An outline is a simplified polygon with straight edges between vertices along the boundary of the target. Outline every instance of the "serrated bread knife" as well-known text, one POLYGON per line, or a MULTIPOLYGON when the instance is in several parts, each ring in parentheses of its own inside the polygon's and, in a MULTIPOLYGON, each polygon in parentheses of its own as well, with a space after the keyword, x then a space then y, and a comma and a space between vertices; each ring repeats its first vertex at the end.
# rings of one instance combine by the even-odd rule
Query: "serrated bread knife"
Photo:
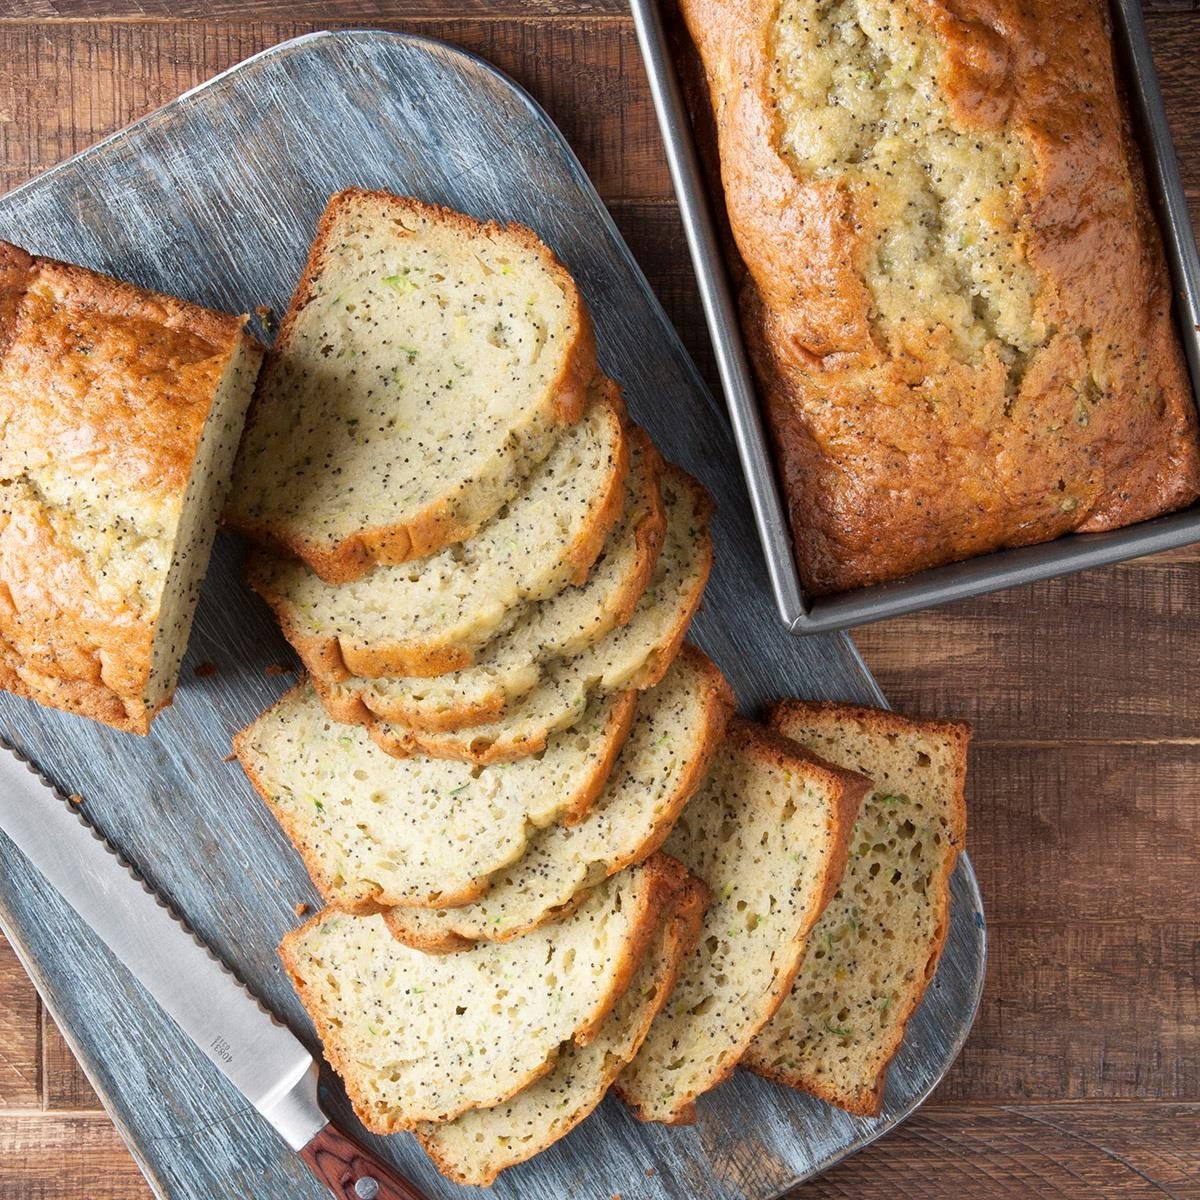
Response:
POLYGON ((346 1200, 425 1200, 421 1193, 366 1149, 330 1123, 318 1104, 317 1064, 299 1040, 274 1019, 118 854, 77 808, 51 786, 31 763, 0 742, 0 828, 193 1041, 279 1133, 334 1196, 346 1200))

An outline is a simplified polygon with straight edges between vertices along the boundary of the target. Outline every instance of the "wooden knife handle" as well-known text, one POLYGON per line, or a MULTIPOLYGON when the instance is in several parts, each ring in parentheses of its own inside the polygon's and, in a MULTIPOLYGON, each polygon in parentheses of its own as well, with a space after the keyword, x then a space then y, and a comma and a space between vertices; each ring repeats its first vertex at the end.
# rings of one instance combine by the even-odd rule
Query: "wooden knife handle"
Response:
POLYGON ((321 1130, 300 1152, 300 1156, 315 1176, 325 1184, 339 1200, 427 1200, 422 1193, 364 1147, 330 1123, 321 1130))

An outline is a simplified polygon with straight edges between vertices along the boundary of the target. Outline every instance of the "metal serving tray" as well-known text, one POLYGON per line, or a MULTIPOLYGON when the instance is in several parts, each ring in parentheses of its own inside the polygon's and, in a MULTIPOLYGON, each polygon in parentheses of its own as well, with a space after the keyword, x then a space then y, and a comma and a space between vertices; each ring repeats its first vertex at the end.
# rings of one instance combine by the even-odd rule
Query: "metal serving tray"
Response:
MULTIPOLYGON (((786 512, 780 492, 707 193, 658 0, 630 1, 730 415, 779 614, 790 632, 808 634, 839 630, 964 598, 1174 548, 1200 541, 1200 502, 1183 511, 1110 532, 1066 535, 1050 542, 1004 550, 917 573, 898 581, 819 598, 806 597, 797 574, 786 512)), ((1140 0, 1112 0, 1116 42, 1175 291, 1175 315, 1196 396, 1200 399, 1200 260, 1150 49, 1140 0)))
MULTIPOLYGON (((232 312, 286 306, 328 194, 350 183, 409 192, 483 216, 524 221, 542 233, 577 277, 595 318, 601 361, 625 384, 629 406, 666 453, 700 478, 717 499, 715 571, 692 635, 728 674, 747 712, 784 693, 882 703, 878 689, 846 636, 793 639, 776 622, 728 427, 570 148, 531 99, 485 63, 438 42, 390 33, 346 32, 301 38, 255 57, 0 200, 0 237, 232 312)), ((297 857, 234 763, 222 764, 233 731, 250 721, 290 684, 267 669, 293 659, 270 614, 241 583, 238 545, 222 536, 208 574, 175 703, 142 739, 0 694, 0 731, 66 791, 82 793, 91 819, 275 1011, 315 1048, 313 1031, 277 961, 276 943, 298 920, 292 906, 318 900, 297 857)), ((982 987, 986 939, 975 877, 964 855, 952 879, 951 930, 938 973, 891 1070, 883 1115, 866 1121, 745 1075, 702 1099, 695 1127, 640 1126, 611 1100, 557 1147, 500 1178, 495 1200, 768 1200, 873 1140, 909 1114, 943 1076, 968 1035, 982 987)), ((158 1195, 183 1200, 322 1200, 324 1189, 0 835, 0 921, 158 1195)), ((479 1194, 442 1181, 409 1136, 370 1140, 435 1199, 479 1194)), ((340 1083, 327 1071, 323 1080, 331 1113, 357 1130, 340 1083)))

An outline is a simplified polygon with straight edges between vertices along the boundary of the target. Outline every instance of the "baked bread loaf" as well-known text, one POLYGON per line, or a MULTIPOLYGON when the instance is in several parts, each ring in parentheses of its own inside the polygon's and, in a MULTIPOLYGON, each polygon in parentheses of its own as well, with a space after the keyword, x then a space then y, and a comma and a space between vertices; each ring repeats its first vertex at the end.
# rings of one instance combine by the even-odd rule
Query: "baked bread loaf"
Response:
MULTIPOLYGON (((651 581, 630 620, 578 655, 555 663, 532 689, 495 721, 444 731, 431 731, 373 719, 368 727, 378 744, 393 755, 420 753, 480 763, 510 761, 541 751, 551 733, 574 726, 595 694, 653 687, 663 676, 676 655, 703 594, 712 564, 712 542, 707 523, 712 504, 706 492, 680 469, 668 465, 661 479, 667 516, 667 532, 651 581)), ((334 702, 330 711, 338 719, 350 715, 334 702)), ((317 680, 322 699, 328 703, 328 690, 317 680)))
POLYGON ((617 1080, 617 1092, 641 1120, 683 1124, 693 1119, 695 1098, 728 1078, 750 1042, 785 998, 808 945, 810 931, 838 887, 857 810, 870 780, 817 761, 793 743, 757 725, 735 719, 702 788, 685 809, 663 848, 709 885, 713 897, 698 941, 668 1002, 654 1022, 638 1054, 617 1080))
MULTIPOLYGON (((699 650, 686 645, 662 681, 639 698, 633 726, 606 784, 584 816, 575 824, 549 823, 531 833, 522 855, 493 875, 476 901, 455 907, 394 908, 385 914, 390 930, 405 943, 433 953, 460 949, 476 940, 508 941, 565 914, 599 881, 636 862, 644 861, 662 845, 682 809, 703 779, 734 707, 734 695, 718 669, 699 650)), ((565 734, 551 736, 551 746, 565 734)))
POLYGON ((471 666, 431 678, 352 678, 324 687, 328 708, 341 720, 363 723, 375 718, 437 731, 496 720, 508 705, 534 689, 548 661, 582 652, 616 627, 628 621, 647 586, 658 558, 666 525, 660 485, 662 462, 643 430, 630 429, 631 461, 626 483, 625 509, 586 580, 539 602, 517 605, 513 626, 480 649, 471 666))
POLYGON ((243 331, 245 318, 220 314, 0 243, 0 688, 135 733, 147 734, 154 715, 171 701, 262 351, 243 331))
POLYGON ((877 1115, 882 1103, 888 1063, 899 1048, 904 1029, 933 976, 949 925, 949 880, 966 832, 964 792, 969 729, 963 724, 908 720, 888 711, 786 700, 772 712, 771 726, 810 751, 871 778, 875 784, 863 800, 841 884, 812 932, 809 951, 785 1001, 748 1048, 742 1064, 765 1076, 803 1090, 858 1115, 877 1115))
POLYGON ((516 494, 522 481, 584 410, 584 390, 596 372, 593 336, 585 307, 570 275, 531 231, 519 225, 499 226, 409 198, 351 188, 333 196, 320 222, 310 256, 261 379, 238 462, 227 520, 244 533, 302 558, 327 581, 344 582, 364 574, 372 565, 404 562, 470 536, 516 494))
POLYGON ((595 1109, 626 1062, 634 1056, 653 1019, 674 986, 682 962, 694 945, 708 898, 707 888, 698 880, 690 878, 673 904, 666 907, 650 948, 631 983, 595 1037, 586 1047, 567 1042, 550 1072, 506 1102, 493 1108, 470 1110, 449 1123, 420 1125, 415 1131, 418 1140, 443 1174, 462 1185, 489 1186, 502 1170, 527 1160, 563 1137, 595 1109))
POLYGON ((449 956, 427 955, 404 946, 391 937, 379 916, 357 916, 326 910, 284 939, 280 952, 300 998, 316 1026, 329 1061, 342 1077, 357 1114, 370 1131, 383 1134, 449 1120, 472 1108, 495 1107, 551 1071, 564 1043, 589 1044, 625 991, 650 946, 662 911, 673 904, 687 877, 680 866, 661 856, 604 884, 566 921, 505 946, 486 944, 449 956))
POLYGON ((680 0, 687 24, 704 62, 716 120, 727 214, 744 266, 743 323, 773 430, 802 579, 812 593, 845 590, 1004 547, 1122 526, 1189 504, 1200 490, 1195 407, 1170 315, 1171 291, 1137 153, 1118 94, 1104 8, 1097 0, 982 0, 969 6, 890 0, 680 0))
POLYGON ((514 610, 522 601, 542 599, 585 577, 621 512, 628 455, 619 389, 609 381, 600 382, 585 418, 566 432, 511 503, 471 539, 415 563, 378 567, 351 583, 329 584, 300 562, 263 551, 252 552, 246 565, 249 582, 274 610, 285 633, 315 677, 334 681, 351 675, 434 675, 470 664, 477 649, 514 618, 514 610))
POLYGON ((383 753, 361 728, 335 724, 324 711, 309 682, 298 685, 234 739, 242 768, 300 853, 321 895, 335 908, 368 913, 391 905, 462 904, 481 895, 491 876, 521 856, 534 829, 558 821, 578 821, 584 817, 605 784, 634 718, 634 697, 619 694, 596 698, 576 730, 550 736, 544 753, 509 765, 479 769, 459 761, 418 757, 398 759, 383 753))

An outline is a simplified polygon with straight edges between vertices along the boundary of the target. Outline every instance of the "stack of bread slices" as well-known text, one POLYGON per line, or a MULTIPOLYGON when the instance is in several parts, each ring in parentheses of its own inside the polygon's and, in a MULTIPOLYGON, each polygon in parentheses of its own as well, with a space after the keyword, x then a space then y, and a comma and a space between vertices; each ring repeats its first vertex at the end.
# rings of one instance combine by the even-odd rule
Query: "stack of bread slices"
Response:
POLYGON ((966 731, 847 707, 784 705, 768 727, 732 718, 734 696, 717 667, 684 639, 712 566, 708 496, 626 417, 619 387, 598 370, 587 311, 570 276, 529 230, 486 224, 409 199, 354 190, 333 197, 260 384, 239 458, 229 519, 254 541, 247 571, 307 667, 309 676, 235 739, 240 762, 304 859, 328 907, 285 940, 282 957, 364 1124, 377 1132, 413 1131, 446 1175, 481 1186, 565 1135, 614 1088, 640 1119, 678 1122, 739 1063, 862 1113, 879 1109, 885 1068, 932 971, 946 931, 948 880, 962 837, 966 731))

